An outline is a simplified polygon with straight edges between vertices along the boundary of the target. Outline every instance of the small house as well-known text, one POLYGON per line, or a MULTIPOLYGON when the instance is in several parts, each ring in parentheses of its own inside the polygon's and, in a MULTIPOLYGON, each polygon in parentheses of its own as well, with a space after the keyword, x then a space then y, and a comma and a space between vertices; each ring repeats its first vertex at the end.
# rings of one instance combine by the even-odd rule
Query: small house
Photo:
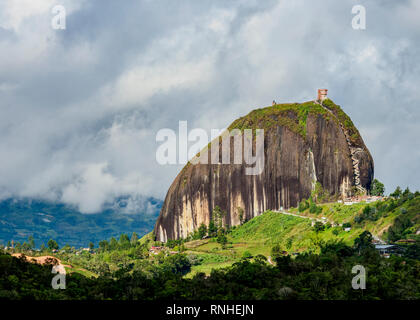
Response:
POLYGON ((327 95, 328 89, 318 89, 318 93, 317 100, 322 102, 323 101, 327 98, 327 95))
POLYGON ((149 250, 150 253, 156 255, 160 252, 161 252, 164 247, 160 246, 152 246, 149 250))
POLYGON ((400 253, 403 249, 400 247, 396 245, 389 245, 377 244, 376 246, 375 244, 375 249, 379 251, 380 255, 388 258, 390 255, 391 254, 396 254, 400 253))

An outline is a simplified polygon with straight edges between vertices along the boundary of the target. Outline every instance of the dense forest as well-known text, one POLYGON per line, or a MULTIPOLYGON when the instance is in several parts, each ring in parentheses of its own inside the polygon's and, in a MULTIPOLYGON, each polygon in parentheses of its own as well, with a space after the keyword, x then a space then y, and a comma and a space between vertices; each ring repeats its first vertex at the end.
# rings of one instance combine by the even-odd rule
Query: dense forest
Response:
POLYGON ((140 299, 144 300, 163 299, 251 299, 379 299, 420 299, 420 242, 413 245, 401 256, 392 256, 385 260, 373 247, 370 234, 366 231, 355 241, 355 245, 351 247, 339 242, 330 243, 321 245, 319 254, 309 253, 300 254, 293 259, 273 250, 272 256, 276 262, 274 266, 269 264, 264 256, 260 255, 253 258, 245 258, 229 267, 212 271, 208 277, 203 273, 198 273, 189 279, 184 277, 191 269, 191 262, 185 254, 179 254, 159 257, 158 263, 139 266, 129 265, 116 271, 91 279, 77 272, 67 275, 65 290, 55 290, 51 288, 51 266, 28 263, 22 258, 16 258, 6 254, 0 254, 0 298, 13 299, 140 299), (354 276, 351 269, 356 265, 362 265, 366 270, 366 289, 353 290, 351 283, 354 276))

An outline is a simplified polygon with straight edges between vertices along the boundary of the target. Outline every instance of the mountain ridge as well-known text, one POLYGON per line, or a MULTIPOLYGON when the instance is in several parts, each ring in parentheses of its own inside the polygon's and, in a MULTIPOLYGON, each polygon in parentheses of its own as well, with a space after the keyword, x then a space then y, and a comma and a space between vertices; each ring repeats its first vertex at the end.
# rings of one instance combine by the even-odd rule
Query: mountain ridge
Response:
POLYGON ((94 214, 83 214, 76 207, 57 202, 53 202, 40 199, 26 198, 19 199, 11 198, 0 201, 0 239, 5 246, 8 241, 21 242, 25 241, 32 235, 38 248, 43 242, 44 246, 50 238, 56 240, 60 246, 68 245, 78 247, 87 247, 91 241, 96 245, 99 241, 113 237, 118 237, 123 233, 129 233, 136 232, 141 236, 147 233, 152 229, 159 211, 162 204, 161 200, 151 198, 145 199, 151 206, 150 212, 126 213, 122 212, 128 197, 119 197, 112 203, 105 205, 102 211, 94 214))

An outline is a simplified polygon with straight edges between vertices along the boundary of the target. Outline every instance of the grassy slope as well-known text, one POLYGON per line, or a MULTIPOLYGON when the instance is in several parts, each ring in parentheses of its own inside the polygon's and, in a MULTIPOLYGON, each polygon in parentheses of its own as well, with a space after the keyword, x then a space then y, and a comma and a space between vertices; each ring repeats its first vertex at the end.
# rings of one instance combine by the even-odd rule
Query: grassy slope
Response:
MULTIPOLYGON (((188 250, 187 253, 192 253, 202 257, 206 255, 214 256, 212 260, 204 260, 202 264, 198 266, 193 266, 192 273, 201 272, 209 273, 212 268, 221 268, 240 260, 245 251, 249 252, 253 255, 261 254, 269 257, 271 249, 275 244, 280 244, 283 249, 291 252, 308 250, 313 243, 322 239, 332 238, 333 235, 329 232, 324 232, 317 234, 312 230, 310 218, 308 219, 285 215, 280 213, 268 211, 263 214, 254 218, 243 225, 233 230, 228 236, 229 244, 226 249, 222 250, 216 241, 200 240, 196 241, 194 247, 188 250), (287 249, 287 239, 293 238, 291 246, 287 249), (219 262, 217 257, 223 257, 227 260, 219 262)), ((348 236, 340 233, 339 237, 348 236)), ((186 248, 190 247, 189 243, 186 243, 186 248)))
POLYGON ((290 212, 301 215, 302 218, 269 211, 252 219, 241 226, 234 228, 228 236, 229 245, 223 251, 214 239, 198 240, 185 244, 188 253, 194 254, 206 258, 201 265, 193 266, 191 276, 198 272, 210 273, 211 269, 224 267, 239 260, 245 251, 249 251, 253 255, 262 254, 268 257, 274 244, 279 244, 286 252, 301 252, 309 250, 316 250, 318 241, 342 240, 351 246, 359 234, 366 230, 385 239, 387 229, 401 213, 401 208, 407 209, 407 213, 416 224, 411 228, 416 231, 420 226, 418 211, 420 207, 420 196, 416 198, 397 207, 393 210, 382 215, 375 221, 365 221, 361 223, 355 223, 354 218, 361 213, 366 203, 347 205, 336 203, 321 204, 322 213, 312 214, 307 210, 299 214, 297 208, 292 208, 290 212), (344 231, 342 227, 331 227, 317 234, 311 226, 311 220, 304 217, 318 218, 325 217, 330 221, 338 224, 350 222, 353 228, 348 232, 344 231))
MULTIPOLYGON (((382 238, 386 238, 386 231, 393 223, 396 218, 401 215, 402 210, 405 210, 407 216, 414 224, 411 229, 412 229, 413 233, 420 228, 420 195, 397 206, 393 210, 384 212, 377 212, 377 218, 375 221, 366 219, 360 223, 355 223, 355 217, 363 211, 363 208, 368 204, 364 203, 360 203, 349 206, 337 203, 332 203, 321 205, 322 209, 322 213, 316 214, 311 214, 308 209, 301 213, 301 215, 317 218, 325 217, 332 222, 341 223, 350 222, 354 230, 367 230, 376 235, 382 238)), ((375 208, 379 211, 379 205, 385 206, 389 206, 392 200, 388 200, 384 202, 378 202, 369 204, 370 208, 375 208)), ((299 214, 297 208, 292 208, 289 212, 299 214)))

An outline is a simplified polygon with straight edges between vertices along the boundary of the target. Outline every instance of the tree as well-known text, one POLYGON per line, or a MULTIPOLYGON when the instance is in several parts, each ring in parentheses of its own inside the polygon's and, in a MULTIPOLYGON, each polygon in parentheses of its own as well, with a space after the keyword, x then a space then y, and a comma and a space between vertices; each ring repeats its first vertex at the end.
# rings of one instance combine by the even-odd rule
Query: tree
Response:
POLYGON ((33 250, 35 247, 35 243, 34 238, 32 235, 28 237, 28 245, 30 250, 33 250))
POLYGON ((13 247, 19 252, 21 250, 21 246, 20 242, 16 242, 15 246, 13 247))
POLYGON ((253 257, 253 255, 248 251, 244 251, 242 257, 242 258, 249 259, 253 257))
POLYGON ((316 213, 318 214, 322 212, 322 207, 318 207, 314 202, 311 202, 309 206, 309 212, 312 213, 316 213))
POLYGON ((89 249, 92 251, 94 248, 94 244, 95 243, 91 242, 89 244, 89 249))
POLYGON ((244 213, 244 209, 240 207, 237 207, 239 220, 240 220, 240 225, 242 225, 243 224, 245 220, 244 213))
POLYGON ((110 270, 109 266, 106 262, 102 261, 99 261, 96 265, 96 269, 100 276, 105 277, 109 276, 110 274, 110 270))
POLYGON ((376 196, 383 196, 385 191, 385 189, 384 184, 379 181, 380 180, 374 179, 372 184, 371 191, 371 195, 376 196))
POLYGON ((113 236, 110 241, 109 239, 109 249, 114 250, 118 249, 118 243, 117 238, 116 240, 113 236))
POLYGON ((119 241, 119 246, 124 249, 126 249, 130 247, 130 240, 128 236, 129 235, 127 235, 123 233, 124 234, 121 234, 119 241))
POLYGON ((199 239, 201 239, 207 235, 207 228, 205 224, 203 222, 198 229, 198 233, 199 239))
POLYGON ((222 228, 223 224, 223 220, 226 215, 226 212, 222 211, 220 207, 216 205, 212 213, 213 220, 214 220, 216 225, 219 229, 222 228))
POLYGON ((299 204, 298 208, 299 212, 302 212, 309 208, 309 204, 307 200, 302 200, 299 204))
POLYGON ((163 269, 168 271, 173 274, 182 276, 190 272, 191 268, 191 263, 187 256, 184 254, 176 254, 171 256, 170 256, 165 259, 162 266, 163 269))
POLYGON ((393 224, 388 230, 388 240, 392 241, 393 242, 403 238, 405 231, 413 225, 413 224, 409 218, 405 215, 401 215, 396 217, 393 224))
POLYGON ((260 254, 259 254, 255 256, 254 261, 257 263, 264 265, 266 264, 267 259, 264 255, 260 254))
POLYGON ((227 241, 227 238, 225 234, 219 230, 218 237, 217 236, 217 241, 220 245, 221 243, 222 249, 224 249, 226 248, 227 241))
POLYGON ((420 240, 417 240, 415 243, 409 246, 408 247, 404 253, 404 256, 414 259, 420 260, 420 240))
POLYGON ((400 198, 402 194, 402 190, 401 190, 400 186, 397 186, 397 187, 394 192, 389 195, 391 196, 398 199, 399 198, 400 198))
POLYGON ((368 249, 373 249, 374 247, 373 243, 372 242, 373 238, 371 233, 369 231, 365 231, 361 233, 358 238, 355 239, 354 244, 355 249, 360 253, 368 249))
POLYGON ((22 246, 22 250, 26 251, 30 250, 29 244, 25 242, 23 242, 22 246))
POLYGON ((409 191, 409 187, 407 187, 402 194, 403 198, 406 199, 412 199, 414 196, 410 190, 409 191))
POLYGON ((217 227, 213 219, 212 219, 209 224, 208 231, 209 236, 214 237, 217 235, 217 227))
POLYGON ((100 251, 103 251, 101 252, 109 250, 109 244, 107 240, 101 240, 99 243, 99 247, 100 251))
POLYGON ((140 244, 142 245, 137 245, 135 249, 135 257, 139 259, 143 259, 143 258, 147 257, 148 249, 146 244, 140 244))
POLYGON ((47 242, 47 245, 49 249, 49 250, 53 251, 51 250, 58 250, 59 248, 58 244, 55 240, 51 239, 47 242))
POLYGON ((136 232, 133 232, 130 240, 131 245, 135 245, 134 246, 136 245, 138 240, 138 236, 136 232))
POLYGON ((272 255, 273 259, 277 259, 278 257, 282 256, 282 254, 283 250, 281 249, 280 245, 277 244, 273 246, 271 250, 271 257, 272 255))
POLYGON ((320 245, 321 250, 320 251, 322 255, 333 254, 334 256, 345 257, 349 257, 353 255, 354 253, 354 249, 346 245, 343 241, 343 239, 338 240, 340 241, 335 240, 326 242, 326 243, 320 245))
POLYGON ((315 221, 314 228, 315 232, 318 232, 316 233, 323 231, 325 228, 324 224, 321 222, 317 221, 316 223, 315 221))
POLYGON ((317 181, 315 184, 315 188, 314 189, 311 193, 311 197, 315 202, 319 203, 324 201, 328 196, 328 192, 324 191, 323 187, 321 183, 317 181))

